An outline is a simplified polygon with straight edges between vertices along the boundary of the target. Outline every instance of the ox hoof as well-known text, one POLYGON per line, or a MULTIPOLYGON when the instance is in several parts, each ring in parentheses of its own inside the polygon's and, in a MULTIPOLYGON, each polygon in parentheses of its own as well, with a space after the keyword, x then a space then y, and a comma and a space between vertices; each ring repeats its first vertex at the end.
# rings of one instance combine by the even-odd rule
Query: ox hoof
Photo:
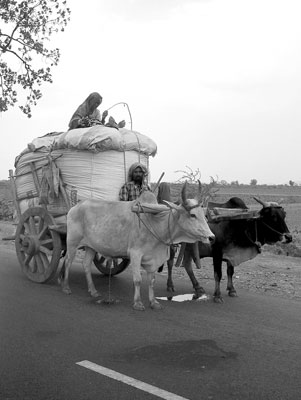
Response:
POLYGON ((214 297, 214 302, 220 304, 224 302, 223 298, 221 297, 214 297))
POLYGON ((63 293, 70 295, 72 293, 70 288, 62 288, 63 293))
POLYGON ((159 302, 158 301, 154 301, 150 303, 150 307, 155 310, 161 310, 163 308, 159 302))
POLYGON ((134 303, 133 305, 133 309, 139 311, 144 311, 145 309, 145 308, 143 304, 139 302, 140 303, 134 303))
POLYGON ((99 292, 97 291, 92 291, 94 292, 90 291, 90 293, 91 297, 96 298, 96 297, 100 297, 101 296, 99 292))
POLYGON ((195 300, 201 297, 206 294, 205 290, 201 287, 200 287, 196 289, 195 288, 195 293, 193 295, 193 299, 195 300))
POLYGON ((229 291, 228 294, 230 297, 238 297, 237 293, 234 289, 234 291, 229 291))

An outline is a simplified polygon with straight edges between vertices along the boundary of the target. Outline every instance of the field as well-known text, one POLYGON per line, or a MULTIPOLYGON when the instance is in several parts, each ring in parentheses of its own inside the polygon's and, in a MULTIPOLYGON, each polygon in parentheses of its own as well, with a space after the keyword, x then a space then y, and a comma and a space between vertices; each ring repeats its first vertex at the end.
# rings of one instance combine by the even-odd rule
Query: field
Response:
MULTIPOLYGON (((218 201, 223 202, 234 196, 239 197, 248 205, 258 204, 253 198, 254 196, 266 201, 278 201, 282 200, 281 204, 294 204, 298 203, 301 204, 301 186, 275 185, 270 186, 266 185, 258 185, 254 186, 248 185, 225 185, 227 186, 218 185, 214 189, 218 190, 216 191, 214 201, 218 201)), ((171 193, 174 200, 179 197, 182 184, 172 183, 171 186, 171 193)), ((197 185, 189 185, 188 187, 191 193, 196 193, 197 185)))
MULTIPOLYGON (((280 203, 284 208, 287 214, 286 221, 291 232, 297 235, 301 232, 301 186, 295 186, 293 187, 285 185, 270 186, 264 185, 258 185, 254 186, 246 185, 233 186, 217 186, 215 190, 218 190, 214 195, 212 200, 216 202, 224 202, 228 200, 232 197, 240 197, 246 204, 246 205, 252 209, 259 209, 262 207, 252 197, 256 197, 264 201, 272 201, 280 203)), ((173 202, 174 201, 180 200, 182 184, 171 184, 171 194, 173 202)), ((188 188, 188 192, 191 197, 195 196, 197 193, 197 185, 190 185, 188 188)))

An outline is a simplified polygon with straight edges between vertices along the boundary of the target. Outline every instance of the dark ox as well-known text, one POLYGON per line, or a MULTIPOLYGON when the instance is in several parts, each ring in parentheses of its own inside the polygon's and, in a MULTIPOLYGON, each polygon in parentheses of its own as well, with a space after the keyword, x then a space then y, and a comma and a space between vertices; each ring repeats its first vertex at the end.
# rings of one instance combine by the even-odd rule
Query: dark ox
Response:
MULTIPOLYGON (((220 289, 220 283, 222 276, 222 263, 224 260, 227 264, 227 288, 229 296, 233 297, 237 296, 233 283, 234 267, 257 256, 261 250, 261 246, 265 244, 274 244, 279 241, 291 242, 292 238, 285 221, 286 214, 283 208, 276 203, 268 202, 264 202, 256 198, 253 198, 262 205, 262 209, 259 211, 258 218, 252 219, 244 219, 222 220, 218 222, 209 222, 209 226, 215 237, 215 242, 212 244, 198 243, 199 258, 209 257, 213 258, 214 275, 215 281, 214 302, 223 302, 220 289)), ((193 245, 187 243, 185 246, 183 264, 192 282, 195 292, 194 298, 198 298, 206 292, 197 280, 193 272, 191 260, 197 262, 193 245)), ((208 203, 209 207, 248 209, 241 199, 234 197, 227 202, 222 204, 216 203, 208 203)), ((174 290, 172 279, 172 263, 169 262, 167 288, 170 292, 174 290)))

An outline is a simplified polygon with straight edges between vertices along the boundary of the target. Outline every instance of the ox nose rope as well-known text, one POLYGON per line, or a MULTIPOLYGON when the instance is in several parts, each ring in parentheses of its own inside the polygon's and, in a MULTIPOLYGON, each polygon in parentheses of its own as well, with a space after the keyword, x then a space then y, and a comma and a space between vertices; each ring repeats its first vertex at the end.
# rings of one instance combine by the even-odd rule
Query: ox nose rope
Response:
POLYGON ((264 225, 272 231, 276 233, 281 236, 282 236, 286 233, 282 233, 276 230, 269 225, 262 221, 261 221, 263 225, 264 225))

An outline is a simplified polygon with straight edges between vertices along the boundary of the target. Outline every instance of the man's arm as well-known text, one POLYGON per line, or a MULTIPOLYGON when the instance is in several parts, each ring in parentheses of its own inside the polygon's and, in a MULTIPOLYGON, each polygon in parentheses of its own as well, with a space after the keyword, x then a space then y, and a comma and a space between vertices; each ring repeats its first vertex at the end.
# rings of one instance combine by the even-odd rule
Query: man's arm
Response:
POLYGON ((125 183, 121 188, 119 192, 119 200, 122 201, 128 201, 128 191, 127 186, 125 183))

